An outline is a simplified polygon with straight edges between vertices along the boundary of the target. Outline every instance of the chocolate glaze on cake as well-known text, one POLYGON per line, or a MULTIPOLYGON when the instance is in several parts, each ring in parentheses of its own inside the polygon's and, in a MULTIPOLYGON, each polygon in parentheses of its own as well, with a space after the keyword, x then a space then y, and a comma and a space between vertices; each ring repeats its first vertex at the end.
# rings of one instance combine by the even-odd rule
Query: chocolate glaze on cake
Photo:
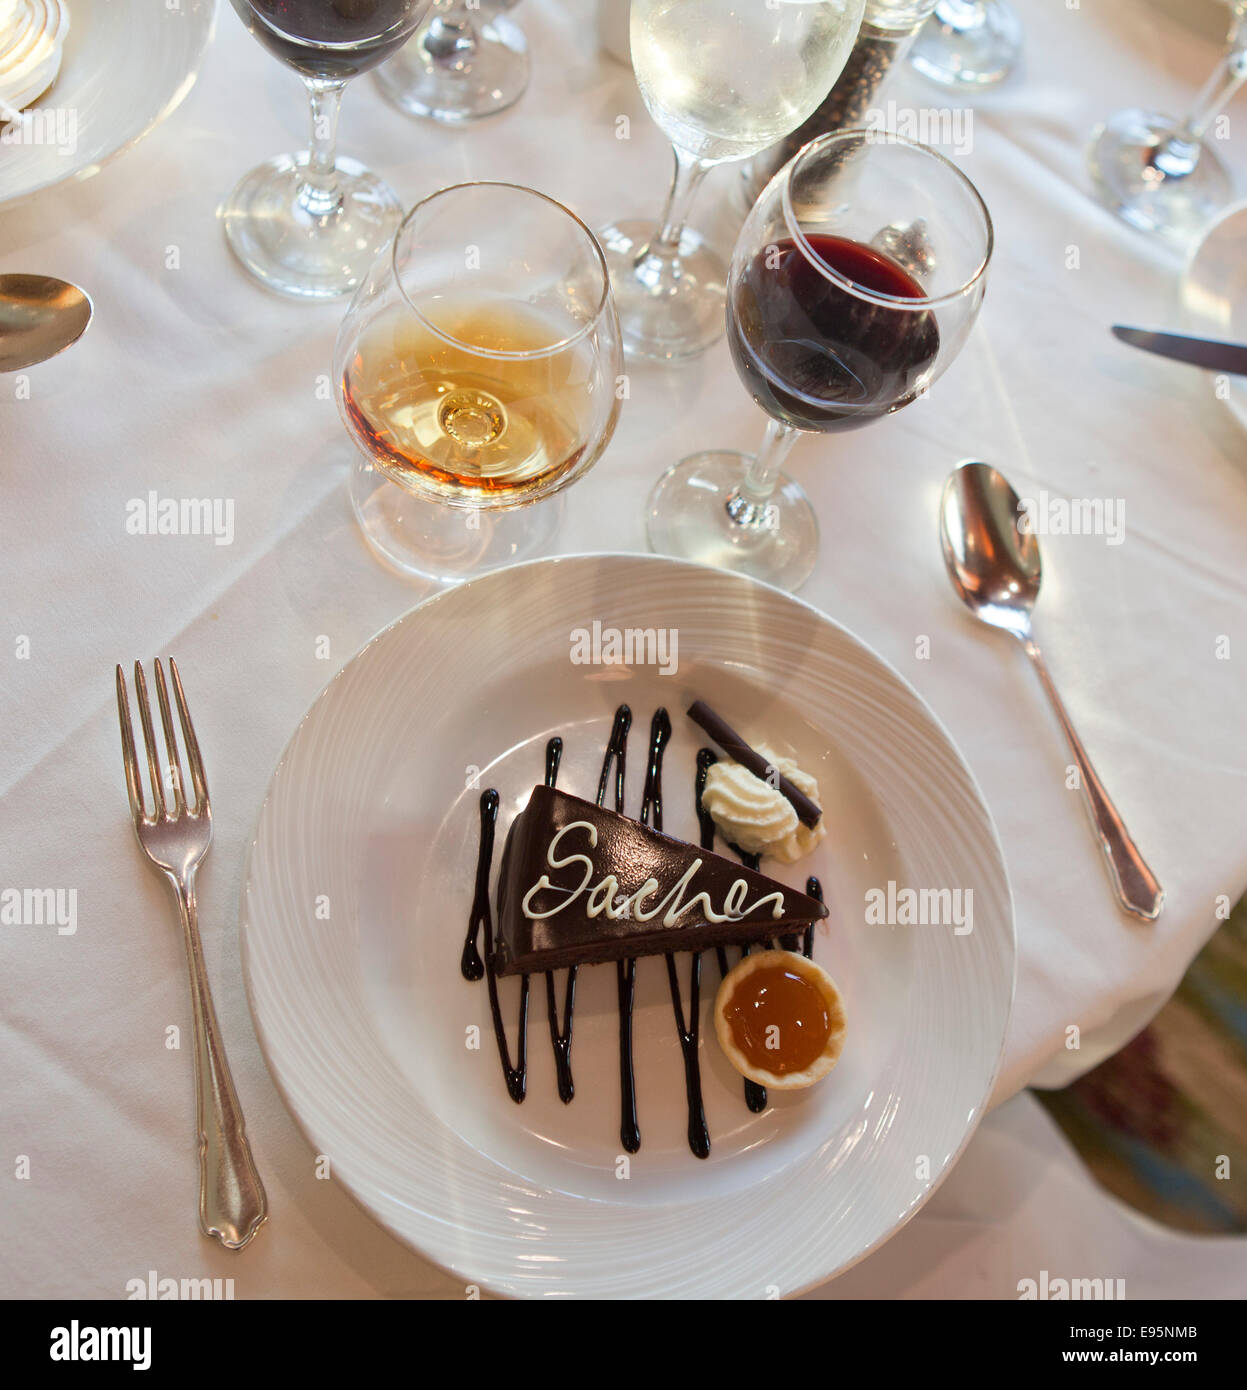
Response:
POLYGON ((498 938, 492 965, 500 976, 684 950, 767 941, 779 934, 801 930, 827 915, 827 909, 812 897, 714 853, 668 837, 629 818, 551 787, 537 787, 510 829, 500 870, 498 938))

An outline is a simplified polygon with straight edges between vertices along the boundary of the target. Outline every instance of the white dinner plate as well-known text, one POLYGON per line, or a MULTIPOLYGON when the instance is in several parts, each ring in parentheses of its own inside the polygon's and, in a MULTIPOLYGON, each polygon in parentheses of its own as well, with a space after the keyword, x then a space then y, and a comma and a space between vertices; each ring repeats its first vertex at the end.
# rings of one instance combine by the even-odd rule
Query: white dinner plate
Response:
POLYGON ((0 128, 0 205, 9 204, 68 179, 82 179, 97 173, 104 163, 138 142, 178 106, 192 87, 213 27, 214 0, 67 0, 70 19, 61 68, 51 88, 37 100, 22 122, 0 128))
MULTIPOLYGON (((275 1081, 317 1152, 330 1157, 332 1172, 387 1229, 467 1282, 512 1295, 763 1298, 816 1285, 880 1244, 922 1205, 968 1141, 991 1091, 1011 1005, 1015 952, 1010 890, 993 824, 970 771, 917 694, 862 642, 805 602, 737 575, 647 555, 601 555, 550 559, 487 574, 419 605, 357 653, 315 701, 284 752, 261 812, 245 881, 242 933, 244 973, 259 1037, 275 1081), (798 886, 817 873, 832 913, 814 948, 845 994, 849 1033, 839 1067, 812 1089, 780 1095, 754 1115, 715 1040, 709 1011, 719 976, 706 956, 700 1058, 712 1153, 701 1161, 690 1152, 681 1054, 662 959, 638 962, 635 1049, 641 1149, 629 1158, 620 1147, 617 987, 611 965, 581 969, 573 1040, 574 1101, 558 1100, 542 977, 532 980, 528 1094, 522 1106, 508 1098, 492 1034, 486 988, 459 973, 478 850, 480 788, 500 790, 497 863, 508 825, 543 775, 546 740, 564 739, 560 787, 593 798, 615 707, 627 701, 635 716, 627 755, 627 812, 639 812, 651 713, 663 704, 675 725, 662 780, 666 832, 695 840, 694 767, 704 737, 683 713, 694 697, 817 776, 828 837, 806 861, 763 869, 798 886), (888 885, 948 892, 961 909, 959 925, 867 924, 867 895, 888 885), (603 640, 635 628, 666 632, 665 665, 575 662, 596 621, 603 640)), ((513 1050, 519 981, 499 981, 513 1050)))

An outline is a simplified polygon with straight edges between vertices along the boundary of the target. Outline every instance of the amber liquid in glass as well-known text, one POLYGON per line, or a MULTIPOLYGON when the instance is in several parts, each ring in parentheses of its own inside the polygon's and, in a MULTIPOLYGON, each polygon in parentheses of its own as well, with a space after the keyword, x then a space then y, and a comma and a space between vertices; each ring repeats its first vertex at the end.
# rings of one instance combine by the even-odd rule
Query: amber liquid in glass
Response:
POLYGON ((395 481, 461 504, 517 505, 547 491, 582 460, 601 392, 610 389, 600 378, 594 344, 588 335, 563 346, 569 330, 527 304, 437 304, 435 323, 427 322, 405 307, 389 307, 366 325, 344 370, 342 387, 348 422, 367 454, 395 481))

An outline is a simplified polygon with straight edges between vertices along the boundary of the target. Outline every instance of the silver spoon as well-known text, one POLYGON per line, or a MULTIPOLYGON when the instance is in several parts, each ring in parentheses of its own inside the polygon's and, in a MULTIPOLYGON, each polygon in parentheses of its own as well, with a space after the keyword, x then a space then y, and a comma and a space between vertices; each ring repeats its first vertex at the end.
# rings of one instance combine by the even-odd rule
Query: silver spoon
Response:
POLYGON ((1009 632, 1021 641, 1036 670, 1066 736, 1080 773, 1080 786, 1103 851, 1118 902, 1127 913, 1150 922, 1160 915, 1165 893, 1135 845, 1095 771, 1061 701, 1040 652, 1031 635, 1031 616, 1041 583, 1041 562, 1037 537, 1021 528, 1020 499, 1003 476, 986 463, 967 461, 958 466, 947 478, 941 499, 940 524, 943 554, 954 588, 971 613, 985 623, 1009 632))
POLYGON ((89 297, 77 286, 50 276, 22 274, 0 274, 0 373, 23 370, 56 355, 81 337, 91 320, 93 308, 89 297))

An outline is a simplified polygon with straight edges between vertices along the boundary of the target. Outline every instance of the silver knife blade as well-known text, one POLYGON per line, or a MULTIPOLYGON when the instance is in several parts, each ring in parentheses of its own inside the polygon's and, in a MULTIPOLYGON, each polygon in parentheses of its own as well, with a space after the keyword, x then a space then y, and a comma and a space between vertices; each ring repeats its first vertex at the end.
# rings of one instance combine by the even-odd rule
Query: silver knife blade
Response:
POLYGON ((1121 341, 1148 352, 1209 370, 1247 376, 1247 346, 1222 341, 1149 331, 1115 324, 1111 331, 1121 341))

